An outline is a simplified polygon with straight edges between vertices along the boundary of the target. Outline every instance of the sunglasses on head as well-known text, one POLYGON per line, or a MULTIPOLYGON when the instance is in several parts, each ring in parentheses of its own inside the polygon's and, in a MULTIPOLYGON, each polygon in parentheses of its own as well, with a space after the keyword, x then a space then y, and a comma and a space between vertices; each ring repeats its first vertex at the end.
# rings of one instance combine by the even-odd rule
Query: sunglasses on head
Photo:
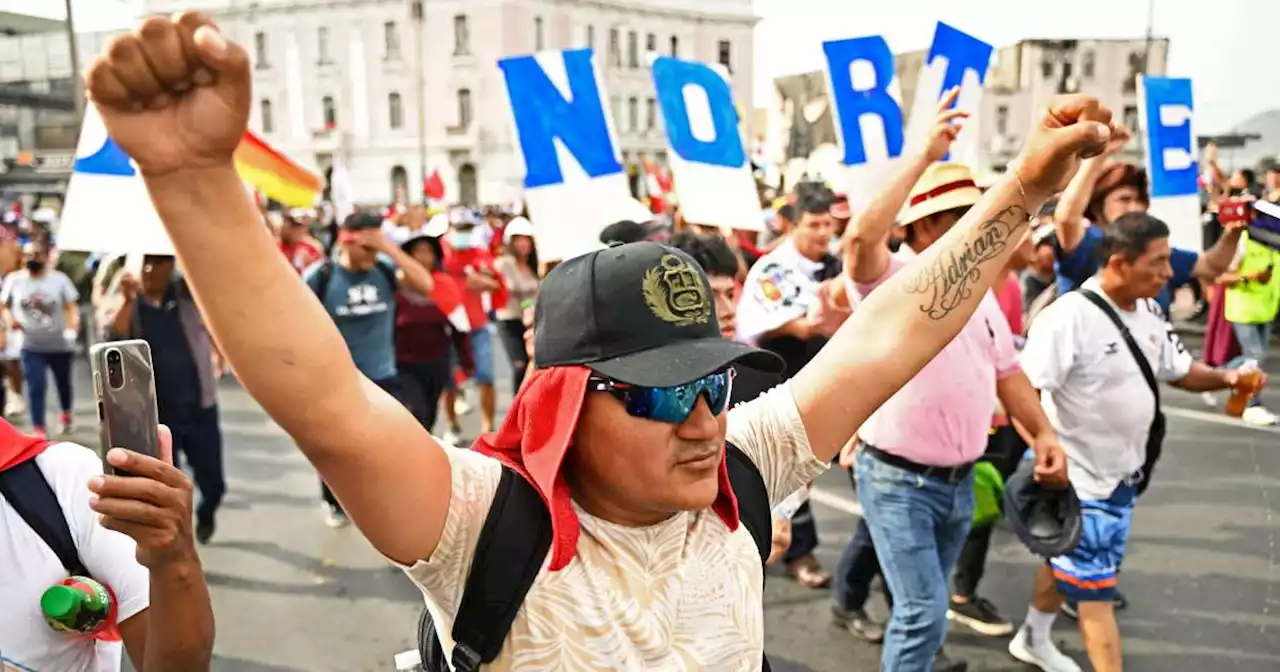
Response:
POLYGON ((645 387, 632 385, 597 376, 589 378, 588 391, 609 393, 623 403, 628 414, 634 417, 675 424, 683 423, 693 411, 699 397, 705 396, 711 414, 718 415, 724 411, 730 398, 733 369, 726 369, 684 384, 670 387, 645 387))

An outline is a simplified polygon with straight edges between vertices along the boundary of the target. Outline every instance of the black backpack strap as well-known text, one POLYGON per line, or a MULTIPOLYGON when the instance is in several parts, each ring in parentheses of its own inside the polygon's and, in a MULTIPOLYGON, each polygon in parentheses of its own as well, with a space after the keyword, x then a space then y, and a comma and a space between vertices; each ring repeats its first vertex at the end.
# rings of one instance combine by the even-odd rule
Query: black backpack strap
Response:
POLYGON ((314 281, 313 290, 323 305, 333 274, 333 260, 326 259, 322 263, 316 274, 314 281))
POLYGON ((59 502, 35 460, 31 458, 0 473, 0 493, 27 524, 48 545, 71 576, 88 576, 89 572, 80 560, 74 538, 59 502))
POLYGON ((750 533, 757 546, 762 562, 767 561, 772 549, 772 517, 769 496, 762 476, 758 468, 748 456, 732 443, 726 443, 726 464, 730 483, 738 503, 739 521, 750 533))
POLYGON ((513 470, 504 467, 495 497, 477 542, 475 554, 452 630, 455 645, 451 657, 451 664, 455 672, 472 672, 497 658, 519 609, 542 567, 552 543, 551 519, 545 503, 533 485, 513 470))

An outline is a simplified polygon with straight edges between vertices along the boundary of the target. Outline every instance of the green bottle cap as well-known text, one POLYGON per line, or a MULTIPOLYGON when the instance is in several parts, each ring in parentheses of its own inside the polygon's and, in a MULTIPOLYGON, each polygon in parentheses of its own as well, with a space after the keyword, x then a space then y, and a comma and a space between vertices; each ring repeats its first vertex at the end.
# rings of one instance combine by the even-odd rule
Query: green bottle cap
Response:
POLYGON ((56 620, 66 622, 73 620, 80 608, 82 599, 81 591, 67 585, 55 585, 45 591, 40 602, 42 611, 46 617, 56 620))

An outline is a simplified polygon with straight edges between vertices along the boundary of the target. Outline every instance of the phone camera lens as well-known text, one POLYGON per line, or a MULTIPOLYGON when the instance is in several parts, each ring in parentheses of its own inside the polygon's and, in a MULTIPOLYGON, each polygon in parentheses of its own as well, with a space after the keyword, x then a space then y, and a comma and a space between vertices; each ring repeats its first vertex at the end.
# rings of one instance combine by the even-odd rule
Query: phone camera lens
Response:
POLYGON ((109 386, 113 389, 120 389, 123 385, 123 376, 122 357, 119 351, 115 349, 108 351, 106 359, 107 365, 107 377, 109 386))

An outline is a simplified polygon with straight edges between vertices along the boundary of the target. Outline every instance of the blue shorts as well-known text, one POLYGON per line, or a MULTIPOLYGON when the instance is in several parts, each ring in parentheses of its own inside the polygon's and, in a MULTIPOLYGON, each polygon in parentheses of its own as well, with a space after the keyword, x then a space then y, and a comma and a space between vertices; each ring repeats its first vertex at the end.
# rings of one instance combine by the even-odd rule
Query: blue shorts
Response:
POLYGON ((478 384, 486 384, 490 385, 494 383, 493 340, 495 326, 491 323, 487 323, 483 328, 470 332, 469 338, 475 369, 472 379, 478 384))
POLYGON ((1059 592, 1072 602, 1109 602, 1115 599, 1117 577, 1123 560, 1131 525, 1133 508, 1136 500, 1136 484, 1121 483, 1108 500, 1082 500, 1082 533, 1080 543, 1071 554, 1050 559, 1050 563, 1059 592))

